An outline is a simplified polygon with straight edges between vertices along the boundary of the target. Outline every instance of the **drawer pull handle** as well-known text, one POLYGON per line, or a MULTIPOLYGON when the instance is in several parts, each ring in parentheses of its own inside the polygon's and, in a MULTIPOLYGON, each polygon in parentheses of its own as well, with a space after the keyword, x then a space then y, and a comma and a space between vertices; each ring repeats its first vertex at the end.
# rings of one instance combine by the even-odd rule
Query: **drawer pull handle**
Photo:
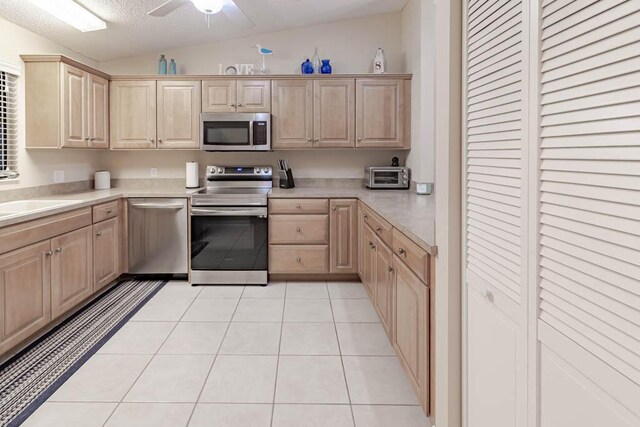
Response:
POLYGON ((301 228, 299 227, 297 227, 296 230, 297 232, 301 232, 301 228))
POLYGON ((55 250, 56 253, 60 253, 62 252, 62 248, 61 247, 57 247, 55 250))
POLYGON ((111 214, 113 212, 112 209, 108 209, 106 212, 107 214, 111 214))
POLYGON ((380 233, 382 230, 380 227, 376 227, 376 232, 380 233))
POLYGON ((45 253, 47 257, 48 256, 52 256, 53 254, 54 253, 50 250, 45 253))
POLYGON ((393 270, 394 269, 390 266, 387 267, 388 272, 392 272, 393 270))
POLYGON ((96 235, 98 237, 99 237, 103 234, 101 232, 97 232, 96 235))
POLYGON ((398 250, 399 254, 404 255, 406 255, 406 251, 402 248, 398 248, 400 249, 398 250))
POLYGON ((299 257, 297 257, 296 260, 299 264, 301 262, 301 258, 299 257))

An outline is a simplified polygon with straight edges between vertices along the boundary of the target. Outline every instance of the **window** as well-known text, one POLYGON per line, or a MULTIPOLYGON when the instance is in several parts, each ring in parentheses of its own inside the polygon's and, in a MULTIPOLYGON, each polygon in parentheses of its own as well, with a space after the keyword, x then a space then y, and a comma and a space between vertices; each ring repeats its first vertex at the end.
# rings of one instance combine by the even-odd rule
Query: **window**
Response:
POLYGON ((18 177, 17 166, 17 80, 17 75, 4 71, 0 71, 0 180, 14 179, 18 177))

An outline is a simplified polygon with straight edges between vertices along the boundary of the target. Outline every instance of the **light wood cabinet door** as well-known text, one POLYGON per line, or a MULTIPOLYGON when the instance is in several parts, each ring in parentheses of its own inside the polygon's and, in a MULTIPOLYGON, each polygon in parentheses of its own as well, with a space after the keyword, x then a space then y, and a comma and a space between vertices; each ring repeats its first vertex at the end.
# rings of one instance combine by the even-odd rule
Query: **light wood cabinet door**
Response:
POLYGON ((120 149, 145 149, 156 148, 156 80, 150 81, 112 81, 110 87, 110 128, 111 148, 120 149))
POLYGON ((221 79, 215 80, 202 80, 202 112, 219 113, 232 112, 236 112, 237 104, 237 82, 234 80, 221 79))
POLYGON ((267 113, 271 111, 271 80, 237 80, 237 112, 247 112, 256 113, 263 112, 267 113))
POLYGON ((332 199, 330 202, 330 273, 358 273, 358 257, 357 248, 358 240, 357 209, 358 203, 357 199, 332 199))
POLYGON ((358 79, 356 83, 356 146, 360 148, 402 148, 408 145, 409 131, 407 114, 409 114, 409 94, 405 95, 405 80, 386 79, 382 80, 374 79, 358 79))
POLYGON ((273 135, 272 148, 279 149, 313 148, 313 81, 299 80, 273 80, 272 85, 272 129, 273 135))
POLYGON ((381 318, 382 324, 385 329, 390 340, 393 340, 393 289, 394 277, 392 263, 393 252, 376 235, 374 241, 376 255, 375 268, 375 306, 381 318))
POLYGON ((62 70, 61 74, 62 98, 61 120, 62 124, 62 147, 84 148, 89 146, 87 115, 88 109, 88 73, 66 64, 61 64, 62 70))
POLYGON ((120 234, 119 218, 113 218, 93 225, 94 283, 94 292, 98 291, 116 279, 120 274, 119 246, 120 234))
POLYGON ((88 127, 89 147, 94 148, 109 148, 109 81, 103 78, 90 74, 88 76, 88 127))
POLYGON ((370 295, 372 302, 375 302, 375 264, 376 260, 375 245, 375 233, 366 225, 363 230, 363 260, 362 258, 363 266, 363 272, 362 281, 365 285, 367 290, 370 295))
POLYGON ((51 249, 54 253, 51 257, 51 316, 55 319, 87 298, 93 293, 93 285, 92 226, 83 228, 51 239, 51 249))
POLYGON ((364 264, 363 259, 365 251, 368 247, 365 243, 364 229, 365 225, 363 217, 364 213, 363 214, 362 204, 358 201, 358 273, 362 282, 364 275, 364 264))
POLYGON ((5 254, 0 256, 0 354, 16 345, 46 325, 51 320, 50 303, 51 292, 50 283, 50 241, 46 240, 5 254))
POLYGON ((428 407, 428 356, 429 334, 429 289, 397 256, 393 254, 393 266, 395 270, 394 307, 394 345, 400 361, 416 393, 419 397, 424 408, 428 407))
POLYGON ((200 130, 201 81, 157 81, 157 125, 158 149, 173 149, 177 148, 188 149, 196 149, 200 147, 200 130))
POLYGON ((314 147, 319 148, 353 148, 355 144, 355 79, 342 79, 332 80, 314 80, 314 147))

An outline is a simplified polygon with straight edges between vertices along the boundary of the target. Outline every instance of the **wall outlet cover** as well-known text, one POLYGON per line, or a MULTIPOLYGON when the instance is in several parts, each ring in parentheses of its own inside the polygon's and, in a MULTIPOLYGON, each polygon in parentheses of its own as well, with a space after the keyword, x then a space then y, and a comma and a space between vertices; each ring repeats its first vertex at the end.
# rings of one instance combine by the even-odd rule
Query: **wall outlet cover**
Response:
POLYGON ((65 174, 64 170, 55 170, 54 173, 54 183, 63 183, 65 180, 65 174))
POLYGON ((157 168, 151 168, 150 171, 150 176, 153 178, 157 177, 158 173, 158 172, 157 168))

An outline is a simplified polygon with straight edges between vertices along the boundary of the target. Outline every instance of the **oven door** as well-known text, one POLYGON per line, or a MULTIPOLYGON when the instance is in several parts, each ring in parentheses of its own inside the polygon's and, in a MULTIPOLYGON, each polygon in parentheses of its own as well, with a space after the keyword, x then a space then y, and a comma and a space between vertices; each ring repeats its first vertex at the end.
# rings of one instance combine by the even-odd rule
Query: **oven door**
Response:
POLYGON ((268 220, 266 207, 193 207, 191 211, 191 280, 193 284, 266 284, 268 264, 268 220))

